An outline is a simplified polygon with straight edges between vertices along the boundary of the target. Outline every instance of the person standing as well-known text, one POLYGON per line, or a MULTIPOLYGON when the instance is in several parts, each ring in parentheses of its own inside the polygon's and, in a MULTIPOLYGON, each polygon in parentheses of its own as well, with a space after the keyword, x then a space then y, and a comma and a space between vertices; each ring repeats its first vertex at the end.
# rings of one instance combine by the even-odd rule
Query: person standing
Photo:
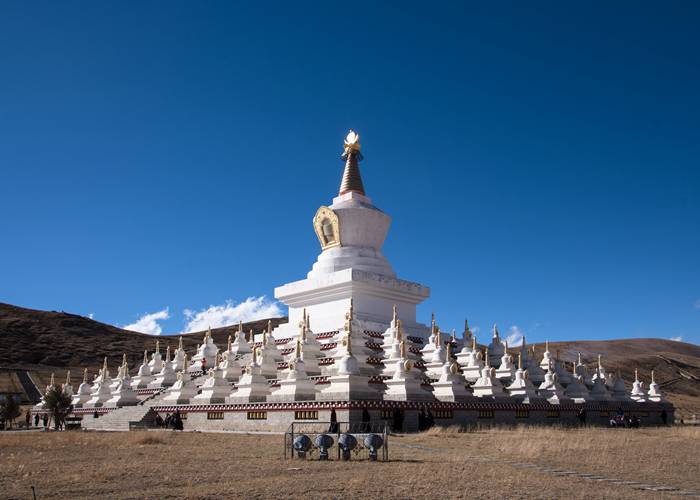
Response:
POLYGON ((38 427, 39 426, 39 422, 40 418, 38 414, 35 414, 34 417, 34 427, 38 427))
POLYGON ((31 425, 31 414, 29 409, 27 409, 26 411, 25 418, 26 426, 28 429, 31 425))

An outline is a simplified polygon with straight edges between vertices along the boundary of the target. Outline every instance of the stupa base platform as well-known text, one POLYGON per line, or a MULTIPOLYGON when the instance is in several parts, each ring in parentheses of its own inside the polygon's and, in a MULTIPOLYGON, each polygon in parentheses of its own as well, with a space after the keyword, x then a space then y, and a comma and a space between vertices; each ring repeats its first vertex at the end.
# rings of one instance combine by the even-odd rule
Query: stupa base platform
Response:
MULTIPOLYGON (((185 431, 230 431, 285 432, 292 422, 307 421, 330 422, 331 409, 335 409, 337 420, 361 424, 363 408, 369 412, 371 421, 392 421, 395 407, 403 414, 403 432, 418 432, 419 415, 423 411, 431 413, 436 426, 485 427, 507 425, 551 425, 580 426, 579 413, 582 408, 586 411, 586 425, 607 427, 620 408, 628 416, 638 416, 642 427, 663 425, 662 411, 666 411, 667 422, 674 422, 674 406, 662 403, 602 403, 590 402, 585 404, 565 403, 556 405, 543 401, 534 401, 528 404, 511 401, 477 400, 467 402, 367 401, 318 401, 278 403, 266 402, 239 404, 179 405, 157 404, 151 407, 152 411, 165 415, 179 410, 183 419, 185 431)), ((74 417, 82 417, 82 427, 89 430, 93 428, 94 413, 98 413, 98 420, 124 409, 102 408, 97 410, 85 408, 74 410, 74 417)))

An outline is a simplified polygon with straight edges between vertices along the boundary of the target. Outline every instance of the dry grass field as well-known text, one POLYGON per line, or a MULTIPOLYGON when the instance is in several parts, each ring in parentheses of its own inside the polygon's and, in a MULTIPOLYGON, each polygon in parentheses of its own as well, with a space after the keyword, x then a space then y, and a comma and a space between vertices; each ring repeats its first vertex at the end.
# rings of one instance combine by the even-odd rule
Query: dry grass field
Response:
POLYGON ((700 436, 699 428, 641 429, 637 430, 525 428, 462 433, 452 429, 431 431, 420 435, 391 436, 389 463, 358 461, 345 462, 308 460, 282 460, 282 436, 156 432, 108 433, 0 433, 0 495, 4 498, 31 498, 31 485, 36 487, 37 498, 344 498, 369 496, 380 498, 672 498, 672 493, 637 490, 628 485, 615 484, 520 467, 513 461, 604 475, 609 478, 636 480, 649 484, 677 487, 686 490, 700 491, 700 459, 696 449, 700 436))

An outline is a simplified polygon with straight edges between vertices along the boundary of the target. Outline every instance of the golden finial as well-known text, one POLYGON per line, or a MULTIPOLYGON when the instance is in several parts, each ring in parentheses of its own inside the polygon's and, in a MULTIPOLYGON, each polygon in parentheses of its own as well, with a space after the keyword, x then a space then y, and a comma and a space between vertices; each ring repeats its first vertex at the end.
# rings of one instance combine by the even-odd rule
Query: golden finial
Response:
POLYGON ((104 374, 108 373, 107 372, 107 356, 105 356, 104 359, 103 366, 104 374))
POLYGON ((347 351, 348 355, 352 356, 351 338, 349 334, 347 335, 346 336, 346 343, 347 351))
POLYGON ((83 375, 83 383, 87 383, 88 381, 88 369, 86 368, 84 368, 83 375))
POLYGON ((148 362, 148 355, 147 350, 148 349, 144 350, 143 364, 147 364, 148 362))
POLYGON ((161 352, 159 350, 159 340, 157 340, 156 343, 156 347, 155 352, 157 353, 161 352))
POLYGON ((306 343, 307 339, 307 331, 309 328, 309 315, 305 313, 304 326, 302 330, 302 339, 303 343, 306 343))
POLYGON ((269 335, 271 335, 272 331, 272 324, 271 320, 268 320, 267 329, 268 336, 269 335))
POLYGON ((435 335, 436 333, 436 329, 435 312, 431 313, 431 334, 435 335))
POLYGON ((240 337, 241 334, 245 335, 244 332, 243 328, 243 324, 242 320, 239 320, 239 326, 238 331, 239 337, 239 341, 241 340, 240 337))
POLYGON ((268 341, 267 338, 267 331, 265 330, 263 330, 262 335, 262 345, 265 346, 266 346, 268 341))
POLYGON ((403 339, 402 324, 401 320, 397 318, 396 325, 396 336, 397 340, 401 341, 403 339))
POLYGON ((397 310, 397 306, 395 303, 392 308, 392 320, 394 324, 395 325, 398 318, 397 310))
MULTIPOLYGON (((68 370, 67 373, 66 377, 66 381, 65 383, 66 385, 70 385, 70 378, 71 380, 70 374, 70 370, 68 370)), ((652 372, 652 382, 653 380, 653 370, 652 372)))
POLYGON ((548 352, 549 352, 549 347, 548 340, 546 340, 545 345, 545 351, 548 352))
POLYGON ((179 337, 178 348, 179 350, 183 350, 183 340, 182 336, 179 337))
POLYGON ((297 359, 301 358, 301 343, 300 339, 297 339, 296 344, 295 354, 297 359))
POLYGON ((252 343, 254 343, 254 335, 252 327, 249 332, 249 341, 252 343))
POLYGON ((215 359, 215 368, 218 368, 221 360, 221 356, 220 353, 217 352, 215 359))
POLYGON ((452 344, 450 343, 448 343, 446 347, 446 362, 448 362, 449 363, 452 357, 452 344))
POLYGON ((466 338, 470 336, 471 334, 468 324, 468 319, 465 319, 465 323, 464 337, 466 338))
POLYGON ((440 330, 438 328, 435 338, 435 345, 436 347, 440 347, 442 343, 441 334, 440 330))
POLYGON ((55 385, 55 382, 54 373, 52 372, 50 380, 50 384, 48 385, 53 386, 55 385))
POLYGON ((227 351, 231 352, 232 342, 232 337, 233 336, 229 335, 227 341, 227 351))
POLYGON ((122 364, 122 365, 126 365, 127 361, 127 357, 126 353, 123 353, 122 364))
POLYGON ((405 345, 405 341, 401 340, 400 343, 400 358, 406 358, 406 352, 405 345))
POLYGON ((508 342, 506 339, 504 342, 504 349, 506 356, 508 353, 508 342))
POLYGON ((484 361, 485 359, 485 365, 486 367, 490 366, 489 361, 488 351, 488 347, 486 347, 485 350, 484 361))
POLYGON ((598 354, 598 367, 599 369, 602 368, 601 359, 601 354, 598 354))
MULTIPOLYGON (((171 346, 167 345, 166 352, 166 362, 170 362, 170 347, 171 346)), ((126 366, 126 357, 124 363, 126 366)))
POLYGON ((186 371, 188 366, 187 360, 188 362, 188 357, 186 353, 184 354, 183 363, 183 371, 186 371))
POLYGON ((638 377, 638 370, 639 369, 635 368, 635 381, 638 382, 639 382, 638 377))

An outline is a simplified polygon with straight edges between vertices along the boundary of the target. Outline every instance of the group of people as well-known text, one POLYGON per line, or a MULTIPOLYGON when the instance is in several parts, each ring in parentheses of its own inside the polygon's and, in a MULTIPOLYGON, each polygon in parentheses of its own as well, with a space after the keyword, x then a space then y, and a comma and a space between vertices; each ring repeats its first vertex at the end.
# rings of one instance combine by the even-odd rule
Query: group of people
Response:
POLYGON ((167 413, 165 418, 163 419, 160 414, 156 414, 156 419, 155 417, 156 424, 159 428, 170 429, 182 431, 184 428, 183 419, 182 421, 181 415, 178 408, 173 414, 167 413))
POLYGON ((630 416, 626 416, 621 408, 619 408, 615 416, 611 418, 609 423, 610 427, 617 428, 639 428, 641 423, 639 417, 635 415, 630 416))

